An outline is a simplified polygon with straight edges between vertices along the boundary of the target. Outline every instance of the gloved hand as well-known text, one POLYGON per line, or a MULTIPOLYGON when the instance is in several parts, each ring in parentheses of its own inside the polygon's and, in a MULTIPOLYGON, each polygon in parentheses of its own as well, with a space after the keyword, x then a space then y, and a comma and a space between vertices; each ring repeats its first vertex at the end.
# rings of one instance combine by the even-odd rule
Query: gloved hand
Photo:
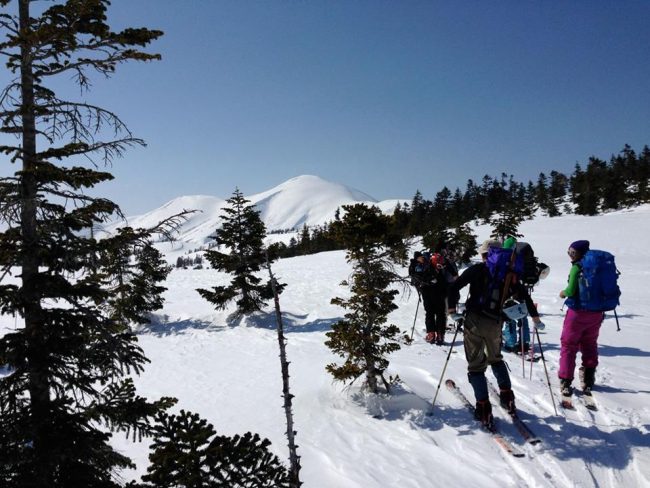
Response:
POLYGON ((535 323, 534 326, 537 330, 541 330, 540 331, 545 329, 545 325, 542 321, 538 321, 540 322, 535 323))

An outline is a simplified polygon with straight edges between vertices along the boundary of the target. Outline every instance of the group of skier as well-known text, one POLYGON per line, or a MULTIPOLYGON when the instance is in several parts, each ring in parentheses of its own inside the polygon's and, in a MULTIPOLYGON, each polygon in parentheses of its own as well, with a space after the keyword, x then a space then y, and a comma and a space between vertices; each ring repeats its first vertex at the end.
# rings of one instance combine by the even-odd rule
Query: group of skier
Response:
MULTIPOLYGON (((528 350, 527 314, 531 317, 535 331, 544 329, 544 325, 529 292, 532 288, 522 276, 524 267, 519 258, 516 240, 511 237, 503 241, 487 240, 477 249, 482 261, 468 267, 459 275, 451 254, 443 243, 432 253, 416 252, 409 268, 412 283, 417 289, 425 309, 426 341, 443 346, 448 315, 463 332, 465 356, 468 364, 468 380, 473 389, 476 402, 474 411, 476 419, 490 429, 493 425, 493 417, 485 372, 490 365, 499 388, 499 404, 512 415, 516 415, 515 398, 506 364, 502 354, 502 345, 511 350, 513 328, 520 331, 517 348, 528 350), (469 284, 469 290, 463 315, 457 313, 461 290, 469 284)), ((579 282, 583 273, 583 259, 589 250, 589 241, 579 240, 572 243, 567 250, 571 265, 567 287, 558 294, 565 299, 568 310, 564 320, 561 338, 560 364, 558 373, 563 399, 571 397, 577 351, 582 353, 582 366, 580 370, 581 388, 589 395, 595 381, 595 373, 598 362, 597 341, 604 314, 602 310, 590 310, 585 297, 581 297, 579 282)), ((537 267, 536 281, 543 270, 548 267, 542 265, 537 267)), ((616 304, 620 293, 616 285, 616 304)), ((565 405, 571 406, 569 399, 565 405)))

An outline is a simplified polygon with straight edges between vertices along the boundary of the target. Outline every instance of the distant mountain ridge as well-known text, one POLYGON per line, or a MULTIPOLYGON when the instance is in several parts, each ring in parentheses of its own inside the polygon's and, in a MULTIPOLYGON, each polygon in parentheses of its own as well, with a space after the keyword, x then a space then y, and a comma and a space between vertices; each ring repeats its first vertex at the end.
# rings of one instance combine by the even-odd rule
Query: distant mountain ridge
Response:
MULTIPOLYGON (((302 175, 290 179, 271 189, 245 198, 255 204, 269 232, 278 230, 293 229, 297 230, 306 225, 311 227, 321 225, 334 219, 336 210, 343 205, 358 203, 365 203, 378 206, 384 213, 392 213, 398 202, 403 202, 408 200, 387 200, 380 202, 368 194, 339 183, 334 183, 312 175, 302 175)), ((129 225, 133 227, 151 227, 168 217, 184 210, 198 210, 179 227, 178 244, 174 246, 175 250, 201 247, 212 241, 210 237, 221 224, 222 209, 226 204, 226 199, 204 195, 178 197, 155 209, 142 215, 127 218, 126 224, 122 222, 112 226, 129 225)))

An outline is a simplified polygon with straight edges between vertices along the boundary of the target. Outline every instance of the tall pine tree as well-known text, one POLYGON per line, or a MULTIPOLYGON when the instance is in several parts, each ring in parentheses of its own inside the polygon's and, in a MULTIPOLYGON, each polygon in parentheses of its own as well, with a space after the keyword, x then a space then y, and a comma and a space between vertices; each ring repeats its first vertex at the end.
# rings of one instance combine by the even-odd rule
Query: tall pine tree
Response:
MULTIPOLYGON (((263 241, 266 236, 266 229, 259 212, 250 203, 237 188, 228 200, 222 216, 223 226, 217 230, 215 236, 216 243, 227 251, 209 250, 204 253, 213 268, 231 274, 232 280, 229 286, 216 286, 211 290, 197 289, 201 296, 221 310, 226 308, 231 301, 236 300, 236 315, 246 315, 260 310, 274 296, 270 282, 262 283, 262 279, 256 276, 266 261, 263 241)), ((278 285, 278 290, 281 291, 283 285, 278 285)))
POLYGON ((398 292, 391 286, 400 279, 394 268, 394 263, 403 263, 406 258, 406 247, 401 239, 390 231, 390 218, 382 214, 378 208, 358 204, 343 207, 346 213, 342 220, 333 224, 333 230, 337 238, 347 250, 346 258, 353 268, 350 285, 352 295, 349 299, 333 298, 331 302, 347 310, 343 320, 338 321, 327 334, 326 345, 335 353, 346 360, 342 365, 330 364, 326 368, 337 381, 351 382, 365 375, 365 383, 371 392, 378 393, 378 377, 389 390, 391 379, 387 379, 384 374, 389 364, 388 355, 400 349, 399 340, 408 341, 408 336, 401 334, 398 326, 386 324, 389 313, 398 308, 393 301, 398 292))
MULTIPOLYGON (((10 372, 0 380, 0 485, 4 487, 117 487, 116 470, 133 465, 130 459, 110 446, 111 431, 129 432, 136 437, 149 433, 149 419, 172 403, 171 398, 152 403, 136 395, 130 373, 139 373, 147 361, 128 325, 158 305, 155 288, 144 302, 110 306, 112 291, 107 281, 115 282, 102 262, 131 244, 124 236, 97 241, 88 230, 120 214, 118 206, 107 199, 91 196, 86 190, 112 178, 110 173, 97 170, 98 165, 109 162, 130 146, 142 144, 114 113, 85 101, 64 99, 57 95, 57 78, 66 83, 73 79, 85 95, 92 71, 109 77, 119 64, 130 60, 149 61, 160 57, 140 50, 163 34, 159 31, 139 28, 113 32, 106 20, 108 0, 74 0, 44 4, 35 18, 30 11, 32 0, 2 0, 0 55, 6 58, 6 69, 15 76, 0 95, 0 132, 17 136, 17 142, 0 146, 0 151, 20 166, 13 176, 0 179, 2 231, 0 235, 0 263, 4 274, 14 272, 20 277, 17 284, 0 284, 0 311, 21 316, 25 325, 0 339, 0 361, 10 372)), ((153 283, 161 278, 158 258, 145 245, 140 276, 153 283)), ((136 231, 134 239, 151 237, 136 231)))

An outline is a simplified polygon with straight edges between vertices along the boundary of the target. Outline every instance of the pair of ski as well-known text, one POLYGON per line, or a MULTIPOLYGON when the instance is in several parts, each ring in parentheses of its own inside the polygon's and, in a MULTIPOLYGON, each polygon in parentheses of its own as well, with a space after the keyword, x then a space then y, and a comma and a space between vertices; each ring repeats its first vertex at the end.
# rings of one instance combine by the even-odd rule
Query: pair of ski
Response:
MULTIPOLYGON (((592 411, 597 411, 598 407, 591 391, 582 390, 579 395, 583 403, 586 408, 592 411)), ((562 395, 560 403, 563 409, 570 410, 575 410, 575 406, 573 401, 573 397, 569 395, 569 396, 562 395)))
MULTIPOLYGON (((484 430, 489 433, 494 440, 501 448, 514 457, 524 457, 525 453, 515 446, 500 433, 495 423, 489 426, 481 424, 484 430)), ((518 416, 516 412, 512 413, 507 413, 520 434, 527 443, 534 445, 542 442, 518 416)), ((475 410, 474 406, 451 379, 447 379, 445 383, 447 387, 461 402, 467 409, 473 417, 475 410)), ((498 394, 492 385, 490 385, 492 392, 498 394)))

